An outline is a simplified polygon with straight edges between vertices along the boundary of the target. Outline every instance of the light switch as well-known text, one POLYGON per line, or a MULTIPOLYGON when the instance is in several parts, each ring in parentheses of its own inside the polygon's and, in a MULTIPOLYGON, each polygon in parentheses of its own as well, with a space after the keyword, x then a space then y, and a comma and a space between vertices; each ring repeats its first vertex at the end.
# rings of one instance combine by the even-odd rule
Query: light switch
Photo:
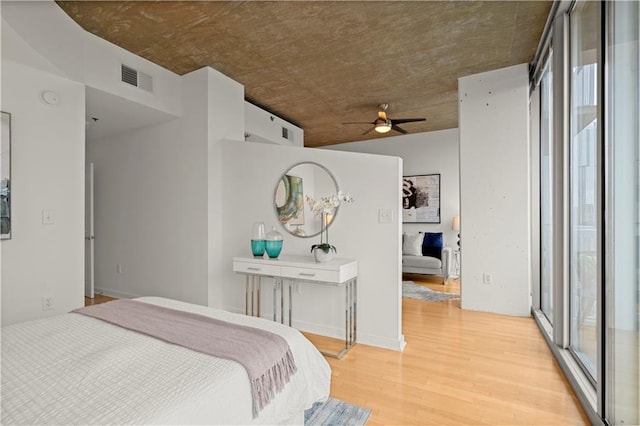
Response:
POLYGON ((43 209, 42 212, 42 223, 45 224, 55 224, 55 211, 47 209, 43 209))
POLYGON ((392 210, 390 209, 379 209, 379 223, 392 223, 392 210))

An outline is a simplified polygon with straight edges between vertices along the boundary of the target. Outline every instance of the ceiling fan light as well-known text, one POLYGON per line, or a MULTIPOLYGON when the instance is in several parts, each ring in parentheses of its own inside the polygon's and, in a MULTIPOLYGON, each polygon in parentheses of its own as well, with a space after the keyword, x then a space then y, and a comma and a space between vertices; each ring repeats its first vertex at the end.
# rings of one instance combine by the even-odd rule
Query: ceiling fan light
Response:
POLYGON ((375 124, 374 129, 376 132, 381 133, 386 133, 390 131, 392 126, 390 121, 388 120, 384 120, 378 119, 375 124))

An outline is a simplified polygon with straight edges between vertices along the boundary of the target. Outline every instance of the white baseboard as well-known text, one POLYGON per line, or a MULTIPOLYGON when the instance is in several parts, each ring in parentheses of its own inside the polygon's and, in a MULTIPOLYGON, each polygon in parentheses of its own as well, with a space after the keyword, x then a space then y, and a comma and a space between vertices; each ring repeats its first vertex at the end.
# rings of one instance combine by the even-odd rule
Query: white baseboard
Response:
MULTIPOLYGON (((293 327, 301 331, 337 339, 345 340, 345 329, 328 325, 304 321, 293 319, 292 324, 293 327)), ((359 341, 359 335, 358 338, 359 341)))
POLYGON ((100 294, 105 296, 112 297, 120 299, 132 299, 140 297, 142 297, 142 295, 137 295, 118 291, 104 288, 97 288, 97 286, 94 290, 95 295, 96 294, 100 294))
MULTIPOLYGON (((345 339, 345 329, 342 327, 337 327, 328 325, 294 319, 292 321, 292 326, 300 331, 343 340, 345 339)), ((404 335, 401 335, 400 339, 391 339, 381 336, 357 332, 357 343, 363 344, 396 351, 403 351, 406 345, 404 335)), ((235 313, 244 314, 244 308, 225 307, 224 310, 235 313)), ((273 320, 273 312, 261 312, 261 317, 265 319, 273 320)), ((285 315, 284 323, 288 325, 288 317, 285 315)), ((276 318, 280 322, 280 315, 276 318)))
MULTIPOLYGON (((292 326, 298 330, 342 340, 345 340, 345 329, 340 327, 336 327, 323 324, 313 323, 293 319, 292 326)), ((381 336, 363 333, 357 330, 356 343, 363 344, 396 351, 402 351, 406 345, 404 338, 403 334, 400 339, 391 339, 381 336)))
POLYGON ((359 333, 358 336, 357 343, 359 343, 371 346, 402 352, 406 346, 406 342, 403 335, 401 335, 400 339, 391 339, 384 337, 374 335, 370 335, 359 333))

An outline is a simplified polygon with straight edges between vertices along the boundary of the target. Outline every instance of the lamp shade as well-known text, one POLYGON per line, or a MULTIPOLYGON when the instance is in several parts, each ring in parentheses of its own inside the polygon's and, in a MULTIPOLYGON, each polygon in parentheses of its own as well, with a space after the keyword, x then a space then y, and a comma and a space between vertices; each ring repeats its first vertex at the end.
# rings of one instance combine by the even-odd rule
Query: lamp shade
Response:
POLYGON ((452 230, 455 231, 459 232, 460 230, 460 217, 458 216, 454 216, 452 219, 452 230))

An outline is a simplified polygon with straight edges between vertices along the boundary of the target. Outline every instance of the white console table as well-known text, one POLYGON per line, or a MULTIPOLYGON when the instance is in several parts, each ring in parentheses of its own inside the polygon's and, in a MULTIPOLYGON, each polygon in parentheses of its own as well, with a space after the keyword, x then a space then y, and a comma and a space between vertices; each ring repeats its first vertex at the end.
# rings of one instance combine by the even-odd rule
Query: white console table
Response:
POLYGON ((260 294, 262 277, 274 277, 275 283, 273 290, 273 320, 277 321, 276 294, 280 290, 280 321, 284 324, 284 282, 288 283, 288 325, 292 325, 292 283, 304 282, 345 288, 345 347, 338 353, 323 353, 328 356, 340 358, 356 343, 357 295, 357 282, 358 266, 357 261, 351 259, 335 258, 331 261, 326 263, 316 263, 311 255, 281 255, 278 259, 246 257, 233 257, 233 268, 234 272, 246 275, 245 292, 245 314, 255 316, 260 316, 260 294))

